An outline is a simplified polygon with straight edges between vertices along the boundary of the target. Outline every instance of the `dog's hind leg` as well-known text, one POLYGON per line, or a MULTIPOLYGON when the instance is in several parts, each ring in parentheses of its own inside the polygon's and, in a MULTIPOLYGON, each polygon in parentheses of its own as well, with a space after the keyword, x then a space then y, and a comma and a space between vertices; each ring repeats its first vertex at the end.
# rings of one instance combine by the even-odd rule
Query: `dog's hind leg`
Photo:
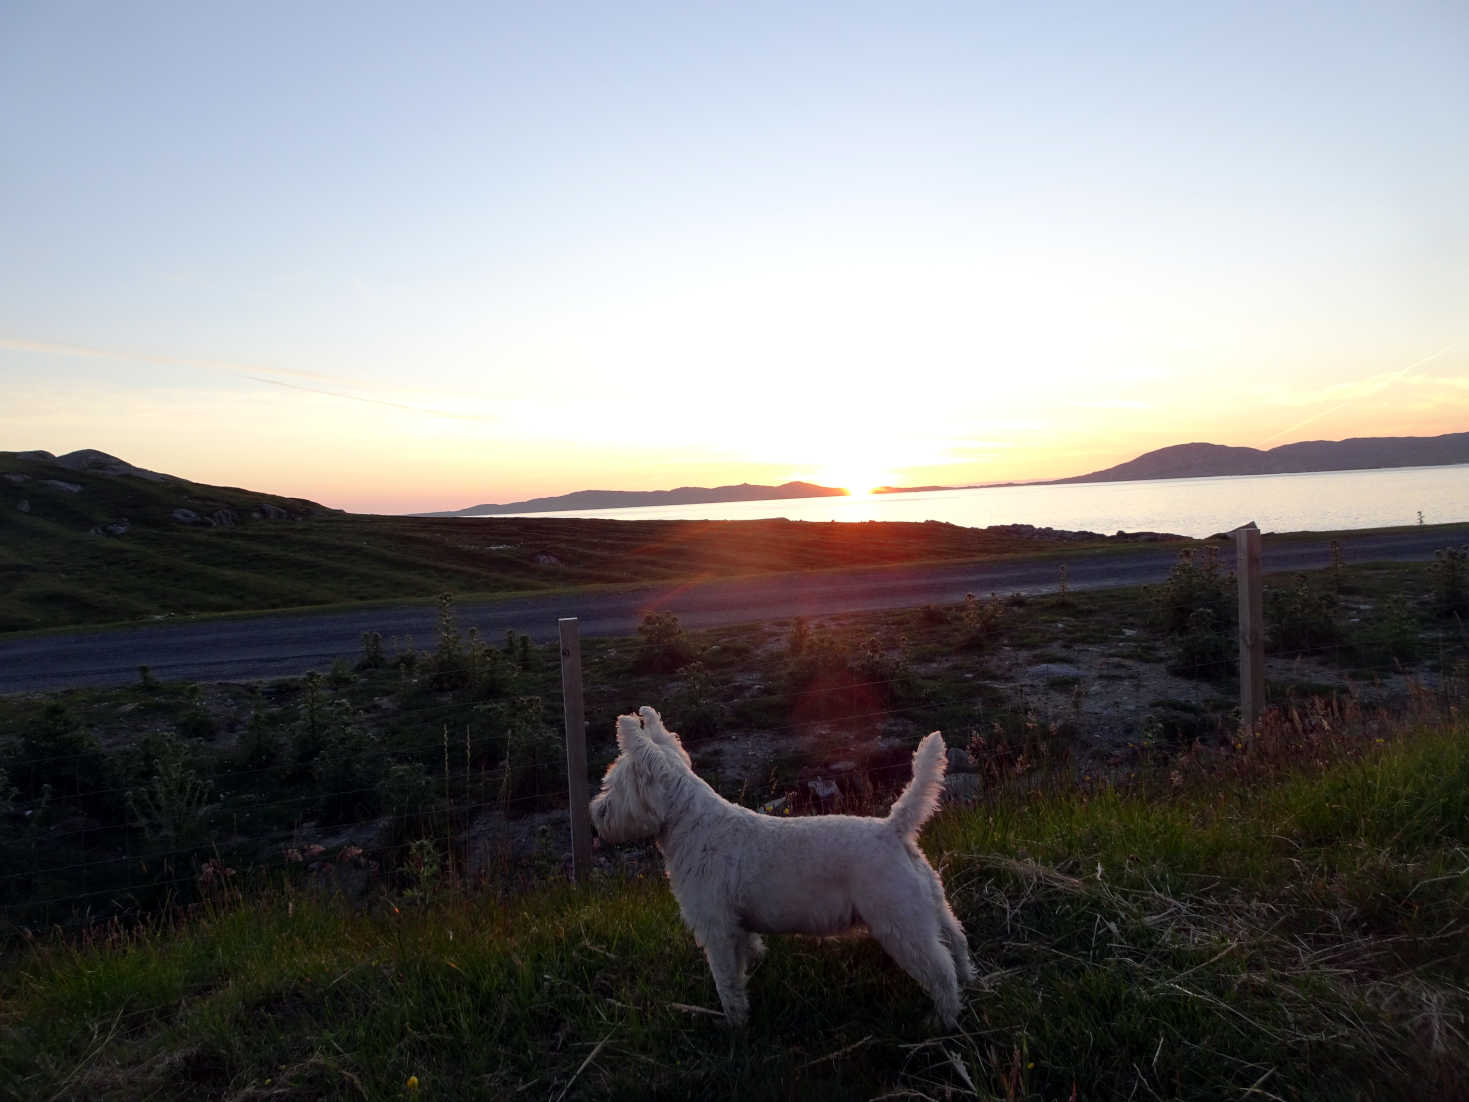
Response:
POLYGON ((753 969, 764 957, 767 950, 764 942, 760 935, 753 933, 746 933, 744 944, 744 952, 741 959, 741 966, 742 974, 748 976, 753 969))
POLYGON ((940 937, 948 950, 953 961, 957 980, 961 988, 969 985, 975 978, 975 971, 969 955, 966 936, 961 924, 941 898, 938 913, 940 925, 940 937))
POLYGON ((933 1001, 939 1017, 945 1026, 952 1028, 957 1024, 960 1007, 960 993, 954 958, 940 934, 936 917, 930 912, 924 912, 924 920, 916 925, 894 926, 869 921, 869 931, 884 949, 922 988, 933 1001))

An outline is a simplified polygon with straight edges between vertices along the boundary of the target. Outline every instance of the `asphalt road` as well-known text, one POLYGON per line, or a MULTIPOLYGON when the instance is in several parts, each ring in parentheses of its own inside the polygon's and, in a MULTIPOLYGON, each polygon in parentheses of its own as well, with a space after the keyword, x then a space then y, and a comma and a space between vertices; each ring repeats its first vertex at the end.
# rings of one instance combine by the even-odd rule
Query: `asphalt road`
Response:
MULTIPOLYGON (((464 604, 457 608, 462 627, 474 626, 492 643, 511 629, 544 643, 556 639, 560 617, 577 617, 583 636, 631 636, 647 611, 669 610, 689 629, 789 618, 961 602, 966 593, 1053 592, 1059 580, 1057 559, 1011 560, 990 563, 876 568, 724 580, 606 592, 541 595, 464 604)), ((377 630, 385 640, 410 636, 420 649, 431 645, 437 632, 434 607, 418 604, 324 613, 290 613, 0 640, 0 694, 135 682, 141 664, 162 680, 241 681, 296 675, 360 655, 362 633, 377 630)), ((1069 588, 1088 589, 1157 583, 1166 577, 1177 553, 1161 549, 1067 559, 1069 588)), ((1438 547, 1469 545, 1469 526, 1348 535, 1340 539, 1348 563, 1427 560, 1438 547)), ((1265 572, 1313 569, 1328 565, 1327 540, 1274 540, 1265 537, 1262 559, 1265 572)), ((1221 551, 1231 563, 1234 549, 1226 544, 1221 551)))

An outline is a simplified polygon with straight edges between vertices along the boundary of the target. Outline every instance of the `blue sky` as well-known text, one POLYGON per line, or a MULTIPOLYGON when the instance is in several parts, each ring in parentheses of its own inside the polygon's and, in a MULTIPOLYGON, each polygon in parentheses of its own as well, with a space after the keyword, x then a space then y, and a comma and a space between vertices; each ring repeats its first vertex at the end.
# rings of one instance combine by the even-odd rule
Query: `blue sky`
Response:
POLYGON ((1469 8, 1464 5, 493 5, 0 3, 0 449, 97 447, 154 469, 382 512, 450 507, 593 487, 650 488, 735 481, 959 483, 1078 474, 1184 439, 1259 446, 1299 439, 1469 430, 1469 8))

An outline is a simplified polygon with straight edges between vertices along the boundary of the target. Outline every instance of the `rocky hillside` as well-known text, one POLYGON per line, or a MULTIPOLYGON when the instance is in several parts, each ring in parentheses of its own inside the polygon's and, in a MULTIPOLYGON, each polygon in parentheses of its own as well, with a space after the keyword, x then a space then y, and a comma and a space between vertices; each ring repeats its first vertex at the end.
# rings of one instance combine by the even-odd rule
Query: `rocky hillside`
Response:
MULTIPOLYGON (((178 477, 136 467, 122 459, 97 450, 87 449, 56 456, 46 451, 0 452, 0 518, 18 520, 17 515, 97 535, 121 537, 138 527, 228 527, 266 521, 287 521, 337 512, 312 501, 195 483, 178 477)), ((5 519, 0 519, 0 531, 5 530, 5 519)))

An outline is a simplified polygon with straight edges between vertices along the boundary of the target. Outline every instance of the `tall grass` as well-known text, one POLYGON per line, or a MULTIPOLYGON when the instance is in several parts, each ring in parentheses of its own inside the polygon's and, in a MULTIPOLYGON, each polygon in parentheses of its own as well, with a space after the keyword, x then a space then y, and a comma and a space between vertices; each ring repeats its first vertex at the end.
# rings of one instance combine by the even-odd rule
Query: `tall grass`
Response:
POLYGON ((711 980, 660 876, 603 880, 584 890, 550 884, 521 895, 486 899, 446 887, 414 904, 386 898, 363 912, 287 887, 225 885, 200 909, 141 931, 97 930, 83 941, 39 938, 6 964, 0 984, 0 1096, 19 1098, 849 1098, 853 1097, 1455 1099, 1469 1095, 1465 1026, 1469 992, 1469 726, 1457 719, 1362 743, 1330 760, 1201 784, 1187 777, 1152 794, 1107 788, 999 794, 982 805, 945 810, 924 832, 982 971, 956 1032, 936 1033, 924 995, 867 939, 777 939, 751 983, 752 1026, 737 1034, 720 1026, 711 980))

